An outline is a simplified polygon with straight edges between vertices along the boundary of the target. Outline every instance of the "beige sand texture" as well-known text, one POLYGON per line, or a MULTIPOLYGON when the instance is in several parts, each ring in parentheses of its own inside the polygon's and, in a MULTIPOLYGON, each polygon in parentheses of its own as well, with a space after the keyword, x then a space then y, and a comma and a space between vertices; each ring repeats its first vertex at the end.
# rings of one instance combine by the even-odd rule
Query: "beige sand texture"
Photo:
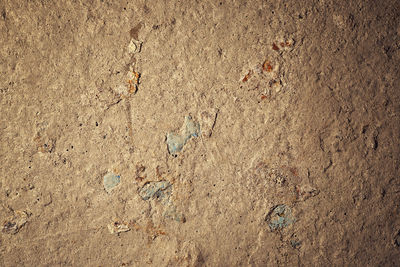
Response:
POLYGON ((114 1, 102 0, 50 1, 0 0, 0 266, 400 266, 400 182, 399 178, 400 96, 400 2, 396 0, 341 0, 163 1, 114 1))

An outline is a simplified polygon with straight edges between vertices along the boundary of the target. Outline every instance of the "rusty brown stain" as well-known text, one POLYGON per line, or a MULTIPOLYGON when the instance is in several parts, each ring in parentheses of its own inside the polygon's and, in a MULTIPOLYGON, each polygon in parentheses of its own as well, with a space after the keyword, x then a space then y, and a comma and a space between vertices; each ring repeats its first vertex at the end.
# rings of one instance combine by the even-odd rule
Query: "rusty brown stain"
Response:
POLYGON ((249 70, 248 74, 246 74, 242 81, 243 82, 247 82, 251 76, 252 75, 252 71, 250 70, 249 70))
POLYGON ((140 75, 141 74, 135 71, 132 71, 133 75, 133 79, 126 80, 129 86, 129 94, 135 94, 137 92, 139 83, 140 75))
POLYGON ((139 32, 142 26, 142 23, 138 23, 137 25, 130 30, 130 34, 131 38, 136 39, 134 40, 138 40, 138 38, 139 32))
POLYGON ((262 66, 263 71, 270 72, 271 72, 273 68, 271 64, 267 59, 263 64, 263 68, 262 66))

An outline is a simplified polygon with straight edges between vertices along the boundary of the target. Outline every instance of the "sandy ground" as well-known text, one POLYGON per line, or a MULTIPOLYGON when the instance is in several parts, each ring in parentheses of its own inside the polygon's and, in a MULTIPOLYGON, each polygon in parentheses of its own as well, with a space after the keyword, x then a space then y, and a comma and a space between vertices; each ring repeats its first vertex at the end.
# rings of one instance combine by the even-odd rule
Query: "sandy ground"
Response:
POLYGON ((243 1, 42 1, 0 0, 0 227, 0 266, 392 266, 400 264, 400 182, 399 178, 400 98, 400 2, 395 0, 243 1))

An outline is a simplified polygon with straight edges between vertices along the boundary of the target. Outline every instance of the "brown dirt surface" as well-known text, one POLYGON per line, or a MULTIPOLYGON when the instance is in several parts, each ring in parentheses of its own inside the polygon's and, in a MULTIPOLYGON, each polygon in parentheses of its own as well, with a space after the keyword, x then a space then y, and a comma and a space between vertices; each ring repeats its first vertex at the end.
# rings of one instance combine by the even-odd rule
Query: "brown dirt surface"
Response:
POLYGON ((0 266, 394 266, 399 264, 400 254, 400 144, 400 2, 396 0, 349 0, 155 1, 137 0, 133 1, 83 0, 50 1, 0 0, 0 266))

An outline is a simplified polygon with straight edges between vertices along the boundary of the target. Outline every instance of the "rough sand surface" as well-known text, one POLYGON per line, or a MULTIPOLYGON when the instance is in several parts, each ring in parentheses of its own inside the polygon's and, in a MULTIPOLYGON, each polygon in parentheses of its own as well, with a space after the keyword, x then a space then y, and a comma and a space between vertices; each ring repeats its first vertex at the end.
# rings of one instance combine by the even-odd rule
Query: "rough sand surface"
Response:
POLYGON ((245 1, 44 1, 0 0, 0 266, 382 266, 393 266, 400 263, 400 182, 399 178, 400 134, 400 2, 395 0, 245 1))

